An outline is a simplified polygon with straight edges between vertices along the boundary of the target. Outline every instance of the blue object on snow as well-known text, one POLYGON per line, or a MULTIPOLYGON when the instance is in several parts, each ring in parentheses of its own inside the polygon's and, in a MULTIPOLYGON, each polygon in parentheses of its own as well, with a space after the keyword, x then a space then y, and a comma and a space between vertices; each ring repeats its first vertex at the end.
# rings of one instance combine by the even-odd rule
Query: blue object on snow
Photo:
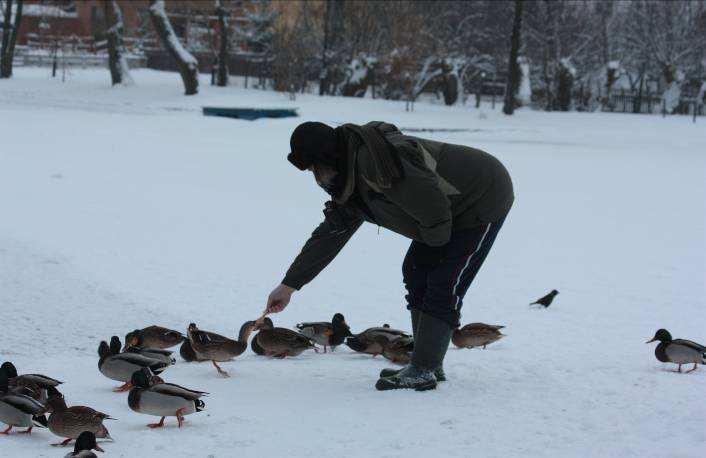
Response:
POLYGON ((281 108, 273 108, 269 109, 265 108, 238 108, 216 107, 203 107, 203 114, 206 116, 217 116, 248 120, 255 120, 261 118, 275 118, 298 117, 297 109, 281 108))

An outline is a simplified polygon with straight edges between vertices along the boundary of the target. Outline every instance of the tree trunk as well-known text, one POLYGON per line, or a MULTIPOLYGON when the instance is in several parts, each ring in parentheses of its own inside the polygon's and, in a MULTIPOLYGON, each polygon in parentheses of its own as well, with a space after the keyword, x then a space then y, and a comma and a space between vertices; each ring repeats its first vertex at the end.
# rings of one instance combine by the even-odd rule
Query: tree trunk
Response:
POLYGON ((229 53, 228 46, 229 42, 228 29, 228 12, 223 5, 221 0, 216 0, 216 13, 218 17, 219 31, 219 37, 220 45, 218 59, 218 65, 216 81, 217 86, 226 87, 228 83, 229 72, 228 67, 229 53))
POLYGON ((523 0, 515 0, 515 6, 513 26, 511 40, 511 46, 508 67, 508 77, 503 112, 508 115, 513 115, 516 104, 515 97, 519 86, 520 76, 520 69, 518 61, 518 57, 521 43, 521 34, 523 7, 523 0))
POLYGON ((164 46, 175 60, 183 81, 186 95, 192 95, 198 93, 198 65, 197 61, 192 54, 187 51, 179 41, 166 14, 164 0, 150 0, 150 5, 149 10, 153 25, 164 46))
POLYGON ((6 0, 7 5, 3 29, 2 46, 2 52, 0 56, 0 78, 8 78, 12 76, 14 53, 16 43, 22 18, 23 0, 17 0, 16 12, 14 26, 11 26, 11 10, 12 0, 6 0))
POLYGON ((8 78, 12 76, 12 62, 15 57, 15 46, 17 43, 17 36, 20 32, 20 26, 22 22, 22 5, 25 0, 17 0, 17 7, 15 13, 15 23, 10 34, 10 38, 5 51, 5 56, 2 67, 0 70, 0 78, 8 78))
POLYGON ((7 52, 9 44, 10 34, 12 25, 11 21, 13 0, 5 0, 5 5, 6 9, 4 15, 2 39, 0 50, 0 77, 2 77, 2 69, 4 69, 6 65, 7 52))
POLYGON ((344 21, 344 0, 327 0, 324 21, 324 38, 322 60, 322 69, 319 90, 319 95, 330 94, 335 92, 332 87, 340 77, 341 45, 343 35, 344 21))
POLYGON ((115 0, 104 0, 104 5, 106 28, 106 34, 108 54, 108 62, 111 75, 112 85, 132 83, 132 79, 129 73, 129 69, 125 55, 125 51, 123 39, 123 27, 122 13, 119 6, 115 0))

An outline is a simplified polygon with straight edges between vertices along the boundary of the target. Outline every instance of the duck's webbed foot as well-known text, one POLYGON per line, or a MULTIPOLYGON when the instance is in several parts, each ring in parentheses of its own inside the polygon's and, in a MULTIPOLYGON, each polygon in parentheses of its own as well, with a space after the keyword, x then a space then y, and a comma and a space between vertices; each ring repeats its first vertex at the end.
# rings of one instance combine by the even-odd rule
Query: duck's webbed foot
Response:
POLYGON ((216 362, 217 361, 212 361, 213 366, 217 369, 218 373, 224 377, 230 377, 229 373, 222 369, 216 362))
POLYGON ((126 382, 121 386, 114 389, 113 388, 113 392, 124 392, 130 390, 132 387, 132 383, 130 382, 126 382))
POLYGON ((177 419, 179 429, 180 428, 181 428, 184 421, 184 418, 183 413, 185 409, 183 408, 179 409, 178 409, 175 414, 177 419))
POLYGON ((161 419, 159 423, 148 424, 147 427, 152 429, 159 428, 163 427, 164 425, 165 417, 161 417, 161 419))
POLYGON ((694 371, 697 370, 697 363, 694 363, 694 364, 693 368, 686 371, 686 373, 689 373, 694 371))
POLYGON ((50 445, 55 446, 65 447, 74 439, 68 438, 63 441, 63 442, 52 444, 50 445))

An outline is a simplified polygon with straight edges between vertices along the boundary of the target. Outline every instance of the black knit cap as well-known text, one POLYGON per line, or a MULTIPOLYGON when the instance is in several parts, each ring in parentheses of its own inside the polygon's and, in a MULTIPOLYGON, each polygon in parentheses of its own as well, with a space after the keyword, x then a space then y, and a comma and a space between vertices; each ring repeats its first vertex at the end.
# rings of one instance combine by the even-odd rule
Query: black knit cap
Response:
POLYGON ((301 170, 306 170, 315 163, 317 163, 335 166, 338 154, 337 149, 337 143, 335 130, 331 127, 321 122, 305 122, 296 127, 291 136, 290 141, 291 152, 287 156, 288 161, 301 170))

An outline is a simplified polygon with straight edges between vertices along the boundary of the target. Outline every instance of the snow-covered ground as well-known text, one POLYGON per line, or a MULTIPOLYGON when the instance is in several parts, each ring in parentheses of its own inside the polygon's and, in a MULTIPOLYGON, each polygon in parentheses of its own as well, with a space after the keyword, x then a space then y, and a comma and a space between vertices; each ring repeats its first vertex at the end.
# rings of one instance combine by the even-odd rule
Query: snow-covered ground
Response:
MULTIPOLYGON (((89 405, 120 419, 108 425, 117 442, 105 444, 106 456, 295 456, 652 457, 703 457, 706 444, 706 366, 686 376, 654 360, 653 346, 644 344, 662 326, 677 336, 706 342, 706 120, 692 125, 691 118, 521 111, 507 118, 498 111, 417 103, 413 113, 405 112, 403 103, 308 96, 293 101, 278 93, 208 86, 204 77, 199 96, 185 97, 177 74, 134 70, 135 86, 110 88, 108 70, 73 70, 66 83, 48 77, 49 70, 18 68, 13 79, 0 81, 0 358, 14 360, 21 372, 40 372, 64 380, 63 390, 69 403, 89 405), (206 412, 188 417, 184 428, 147 429, 143 426, 155 419, 130 412, 124 395, 110 392, 115 384, 98 374, 96 347, 100 340, 154 323, 182 330, 193 320, 202 328, 233 335, 244 321, 260 316, 266 297, 321 216, 324 196, 308 177, 285 162, 290 131, 302 120, 366 122, 377 118, 405 127, 466 128, 470 131, 428 134, 435 139, 471 145, 492 152, 508 166, 516 187, 516 203, 484 267, 468 294, 462 320, 505 324, 508 337, 484 350, 449 350, 446 366, 450 381, 431 392, 377 392, 372 387, 386 360, 358 355, 343 347, 333 354, 308 353, 289 360, 268 360, 249 352, 224 366, 234 377, 222 380, 209 364, 178 364, 164 373, 166 380, 210 392, 206 412), (201 105, 300 107, 299 119, 240 121, 201 116, 201 105), (527 304, 553 288, 561 293, 547 310, 530 309, 527 304)), ((283 327, 344 313, 354 332, 385 322, 408 330, 400 268, 408 241, 383 229, 365 225, 332 265, 274 320, 283 327)), ((0 437, 1 456, 58 457, 67 452, 47 446, 57 439, 44 429, 30 436, 0 437)))

